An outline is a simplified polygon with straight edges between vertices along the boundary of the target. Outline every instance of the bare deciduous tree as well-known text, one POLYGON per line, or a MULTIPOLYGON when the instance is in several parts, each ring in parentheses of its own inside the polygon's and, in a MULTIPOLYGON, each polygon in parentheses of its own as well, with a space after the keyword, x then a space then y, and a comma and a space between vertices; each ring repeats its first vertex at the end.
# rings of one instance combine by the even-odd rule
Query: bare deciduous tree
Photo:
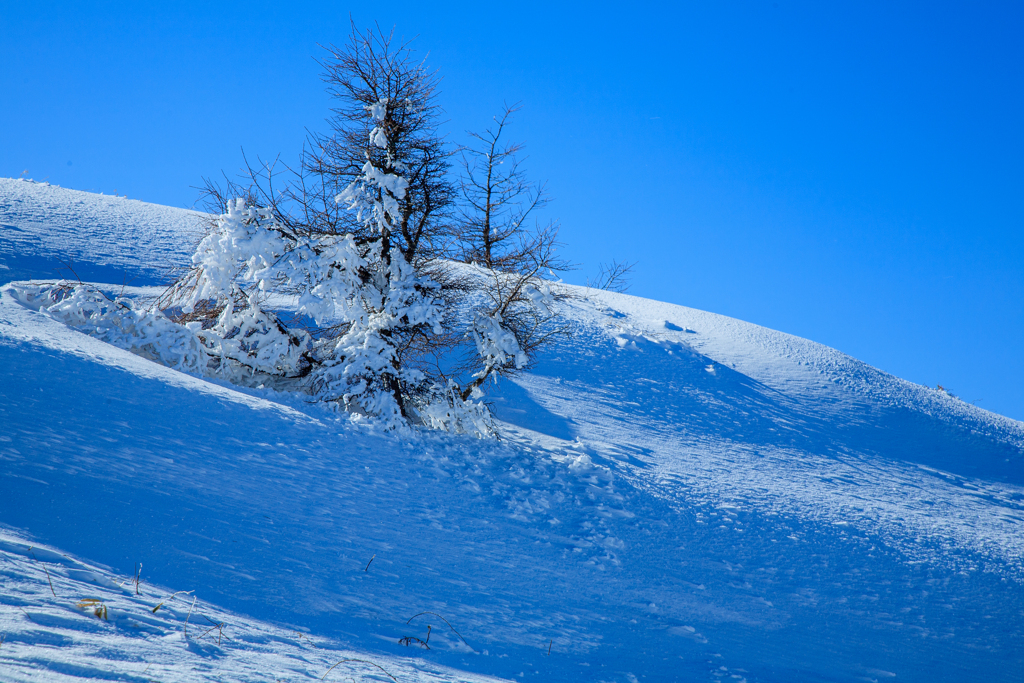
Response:
POLYGON ((481 288, 487 303, 476 312, 473 331, 484 366, 463 389, 463 398, 468 398, 492 374, 508 375, 526 367, 541 347, 555 335, 565 333, 567 328, 556 323, 555 303, 568 295, 544 276, 570 269, 574 266, 558 254, 558 223, 554 221, 541 225, 535 216, 549 201, 544 186, 528 181, 520 155, 524 145, 505 141, 503 135, 520 105, 506 105, 492 127, 481 133, 468 133, 475 143, 462 149, 462 175, 459 185, 463 202, 457 233, 460 259, 483 268, 484 283, 481 288), (515 353, 496 352, 503 347, 515 349, 515 353))
POLYGON ((468 263, 474 262, 487 268, 510 272, 528 269, 537 259, 532 255, 542 251, 549 262, 543 266, 556 270, 565 270, 570 265, 556 257, 558 224, 552 220, 542 227, 538 223, 528 224, 549 201, 544 186, 527 180, 520 155, 524 144, 507 142, 502 137, 521 105, 505 106, 501 115, 494 118, 494 125, 482 133, 469 132, 474 143, 461 150, 462 174, 459 185, 463 205, 457 230, 461 259, 468 263))

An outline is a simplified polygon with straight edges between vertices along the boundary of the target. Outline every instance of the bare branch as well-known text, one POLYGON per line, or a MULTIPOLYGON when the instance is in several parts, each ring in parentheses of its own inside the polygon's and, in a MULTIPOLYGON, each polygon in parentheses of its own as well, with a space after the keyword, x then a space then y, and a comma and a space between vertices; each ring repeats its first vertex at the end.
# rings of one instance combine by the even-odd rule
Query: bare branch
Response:
POLYGON ((631 263, 624 261, 613 260, 610 264, 600 264, 597 276, 592 280, 588 278, 586 286, 591 288, 622 293, 627 292, 631 284, 632 275, 636 262, 631 263))

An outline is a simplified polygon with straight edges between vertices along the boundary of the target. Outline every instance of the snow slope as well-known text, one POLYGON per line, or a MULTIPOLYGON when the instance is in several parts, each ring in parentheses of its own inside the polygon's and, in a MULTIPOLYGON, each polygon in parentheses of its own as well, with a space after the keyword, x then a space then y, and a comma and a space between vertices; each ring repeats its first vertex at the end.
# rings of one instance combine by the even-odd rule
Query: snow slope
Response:
POLYGON ((162 283, 172 269, 190 262, 191 253, 202 231, 201 221, 203 214, 154 205, 122 197, 96 195, 27 180, 0 179, 0 281, 40 278, 65 278, 121 284, 144 285, 162 283))
MULTIPOLYGON (((481 676, 556 681, 1017 681, 1024 670, 1024 425, 883 373, 822 345, 721 316, 623 295, 581 290, 568 311, 575 335, 553 346, 527 375, 488 389, 504 438, 493 443, 435 433, 396 439, 290 397, 192 378, 83 335, 0 294, 0 573, 0 680, 314 680, 392 680, 377 665, 399 680, 482 680, 481 676), (183 633, 188 607, 181 595, 155 615, 146 611, 177 590, 194 590, 203 620, 226 624, 220 630, 183 633), (103 620, 75 606, 83 598, 103 599, 117 616, 103 620), (131 576, 140 560, 144 566, 140 591, 108 584, 131 576), (430 650, 399 643, 402 637, 428 638, 430 650)), ((72 259, 80 276, 110 284, 154 284, 165 269, 185 262, 198 228, 196 213, 18 181, 0 179, 0 281, 52 277, 51 264, 72 259)))

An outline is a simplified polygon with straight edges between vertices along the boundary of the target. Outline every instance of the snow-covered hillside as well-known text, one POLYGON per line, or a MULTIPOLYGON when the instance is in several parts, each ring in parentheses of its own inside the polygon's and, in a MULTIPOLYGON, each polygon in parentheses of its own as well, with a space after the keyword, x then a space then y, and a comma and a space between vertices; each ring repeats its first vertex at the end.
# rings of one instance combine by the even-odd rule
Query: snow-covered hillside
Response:
POLYGON ((172 209, 122 197, 97 195, 26 180, 0 179, 0 280, 6 281, 36 278, 63 278, 122 284, 145 285, 164 283, 173 269, 187 263, 202 230, 202 213, 172 209))
MULTIPOLYGON (((579 289, 568 310, 575 334, 551 347, 528 374, 487 389, 503 438, 496 442, 429 432, 397 438, 287 395, 244 389, 185 375, 89 337, 17 302, 8 288, 0 292, 0 647, 0 680, 386 680, 717 681, 1018 681, 1024 668, 1024 426, 934 390, 899 380, 825 346, 722 316, 623 295, 579 289), (139 561, 143 566, 138 592, 130 580, 139 561)), ((190 212, 15 180, 0 180, 0 281, 52 278, 62 262, 114 291, 158 284, 163 273, 186 262, 202 217, 190 212)))

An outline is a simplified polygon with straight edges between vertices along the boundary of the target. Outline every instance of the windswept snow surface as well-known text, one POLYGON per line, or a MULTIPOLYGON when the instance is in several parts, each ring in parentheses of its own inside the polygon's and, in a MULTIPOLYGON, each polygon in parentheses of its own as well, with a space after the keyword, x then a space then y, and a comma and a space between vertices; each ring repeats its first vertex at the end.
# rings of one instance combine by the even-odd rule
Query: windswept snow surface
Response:
POLYGON ((202 213, 173 209, 122 197, 98 195, 20 179, 0 179, 0 282, 36 278, 62 278, 122 284, 143 285, 164 283, 172 269, 189 263, 195 245, 202 233, 202 213))
MULTIPOLYGON (((567 310, 575 335, 552 346, 528 374, 487 389, 504 436, 499 443, 429 432, 397 438, 285 395, 229 386, 179 373, 82 334, 0 293, 0 590, 0 680, 320 680, 391 680, 377 665, 401 681, 506 679, 568 681, 1019 681, 1024 670, 1024 424, 976 408, 944 393, 904 382, 821 345, 717 315, 622 295, 579 290, 567 310), (154 614, 151 607, 178 589, 200 598, 190 619, 185 595, 154 614), (75 605, 88 597, 105 602, 108 620, 75 605), (140 560, 144 566, 139 596, 128 579, 140 560), (431 649, 399 644, 407 636, 427 640, 431 649)), ((54 277, 41 253, 156 281, 163 263, 183 265, 195 239, 195 213, 15 181, 0 181, 0 254, 9 265, 0 280, 54 277)), ((119 291, 124 276, 96 278, 119 291)))

